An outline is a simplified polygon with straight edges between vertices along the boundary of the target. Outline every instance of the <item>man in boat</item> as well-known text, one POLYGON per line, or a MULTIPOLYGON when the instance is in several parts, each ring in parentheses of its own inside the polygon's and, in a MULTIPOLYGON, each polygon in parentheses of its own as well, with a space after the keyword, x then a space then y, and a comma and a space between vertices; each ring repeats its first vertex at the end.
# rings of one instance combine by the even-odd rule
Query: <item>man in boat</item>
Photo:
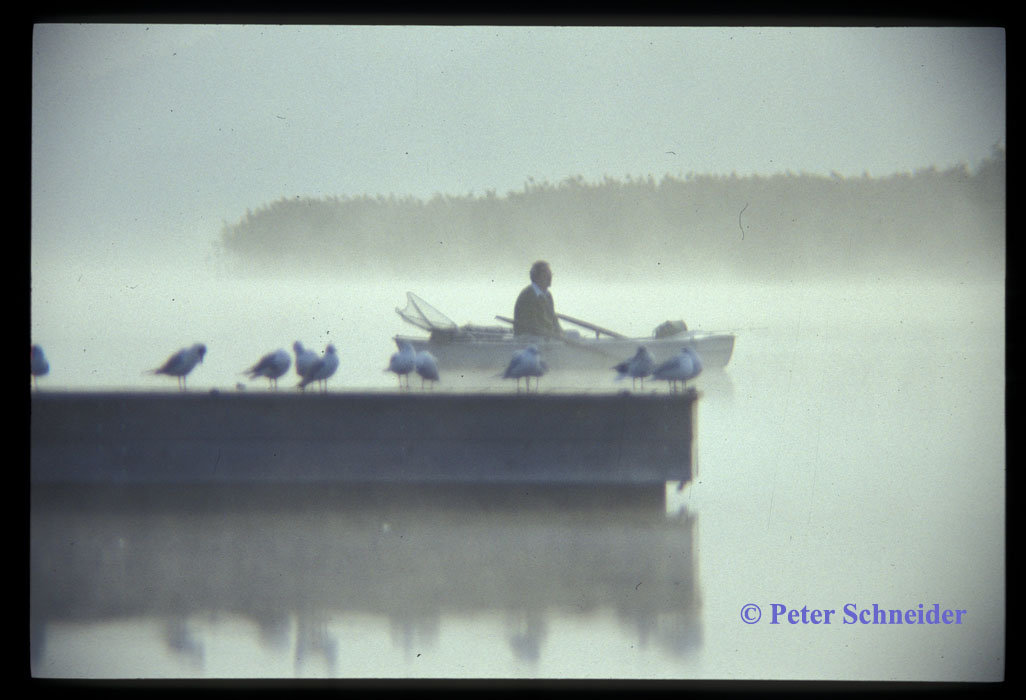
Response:
POLYGON ((548 290, 552 280, 552 270, 546 261, 536 261, 530 269, 531 284, 523 289, 515 302, 514 315, 514 336, 528 335, 546 337, 563 337, 563 331, 555 314, 553 297, 548 290))

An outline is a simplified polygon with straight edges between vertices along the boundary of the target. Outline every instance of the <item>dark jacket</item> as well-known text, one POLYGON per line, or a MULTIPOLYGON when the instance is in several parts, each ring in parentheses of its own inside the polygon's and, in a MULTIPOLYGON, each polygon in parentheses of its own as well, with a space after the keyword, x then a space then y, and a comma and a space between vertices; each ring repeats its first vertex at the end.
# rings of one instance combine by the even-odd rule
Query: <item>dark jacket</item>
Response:
POLYGON ((555 314, 552 294, 546 291, 539 295, 533 285, 529 285, 522 290, 515 303, 514 314, 514 335, 533 335, 547 337, 555 336, 560 337, 563 333, 555 314))

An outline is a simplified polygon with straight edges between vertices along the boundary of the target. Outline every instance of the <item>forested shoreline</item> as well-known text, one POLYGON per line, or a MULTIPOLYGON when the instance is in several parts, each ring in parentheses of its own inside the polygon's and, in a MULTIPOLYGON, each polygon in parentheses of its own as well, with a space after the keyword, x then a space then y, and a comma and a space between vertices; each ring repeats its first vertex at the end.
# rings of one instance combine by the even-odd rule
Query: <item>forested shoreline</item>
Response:
POLYGON ((529 182, 519 191, 458 196, 437 195, 426 201, 412 197, 380 196, 281 199, 249 212, 239 221, 224 224, 219 244, 223 251, 254 269, 296 268, 318 270, 357 266, 391 274, 415 268, 426 272, 487 264, 519 270, 538 256, 573 263, 593 272, 627 270, 638 274, 677 273, 773 280, 811 274, 923 274, 977 278, 1003 274, 1005 257, 1006 166, 1004 149, 998 148, 972 172, 964 166, 943 170, 932 168, 891 176, 849 178, 788 173, 770 176, 703 176, 611 179, 591 183, 577 176, 555 184, 529 182))

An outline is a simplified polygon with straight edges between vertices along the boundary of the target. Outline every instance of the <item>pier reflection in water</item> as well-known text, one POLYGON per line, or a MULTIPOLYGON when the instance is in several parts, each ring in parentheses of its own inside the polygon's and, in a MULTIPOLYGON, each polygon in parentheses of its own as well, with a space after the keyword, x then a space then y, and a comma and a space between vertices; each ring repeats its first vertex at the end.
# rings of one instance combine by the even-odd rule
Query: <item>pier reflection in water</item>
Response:
POLYGON ((380 487, 164 487, 34 488, 31 522, 31 642, 33 674, 41 677, 486 676, 603 676, 603 646, 639 661, 638 675, 646 675, 645 655, 688 661, 702 645, 701 608, 693 549, 695 518, 684 511, 668 513, 662 492, 638 489, 435 486, 403 489, 380 487), (583 634, 590 638, 589 659, 574 659, 582 650, 563 643, 583 634))

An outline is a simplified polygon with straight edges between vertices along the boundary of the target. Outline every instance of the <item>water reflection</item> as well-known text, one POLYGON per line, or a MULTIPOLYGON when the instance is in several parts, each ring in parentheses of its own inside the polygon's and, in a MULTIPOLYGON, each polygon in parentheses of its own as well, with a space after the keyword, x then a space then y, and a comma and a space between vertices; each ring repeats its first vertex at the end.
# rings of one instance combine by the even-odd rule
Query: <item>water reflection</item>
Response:
MULTIPOLYGON (((94 636, 107 626, 142 620, 148 623, 118 637, 123 652, 129 648, 142 665, 133 669, 135 677, 211 675, 225 649, 210 634, 216 621, 234 620, 260 652, 291 661, 293 675, 352 675, 351 659, 373 648, 368 620, 385 620, 395 661, 387 675, 418 675, 410 663, 425 652, 452 643, 446 630, 472 620, 493 619, 510 663, 534 667, 562 651, 553 645, 553 624, 608 614, 632 643, 684 658, 701 644, 700 606, 692 548, 694 516, 684 511, 668 514, 663 493, 649 490, 600 490, 563 487, 439 487, 408 489, 333 487, 288 488, 134 487, 34 488, 31 540, 31 609, 32 663, 36 675, 118 675, 105 666, 61 657, 70 646, 59 639, 71 628, 94 636), (149 659, 140 652, 156 639, 157 652, 149 659)), ((259 668, 242 666, 233 675, 264 675, 259 668)), ((467 638, 460 653, 475 654, 473 639, 467 638)))

